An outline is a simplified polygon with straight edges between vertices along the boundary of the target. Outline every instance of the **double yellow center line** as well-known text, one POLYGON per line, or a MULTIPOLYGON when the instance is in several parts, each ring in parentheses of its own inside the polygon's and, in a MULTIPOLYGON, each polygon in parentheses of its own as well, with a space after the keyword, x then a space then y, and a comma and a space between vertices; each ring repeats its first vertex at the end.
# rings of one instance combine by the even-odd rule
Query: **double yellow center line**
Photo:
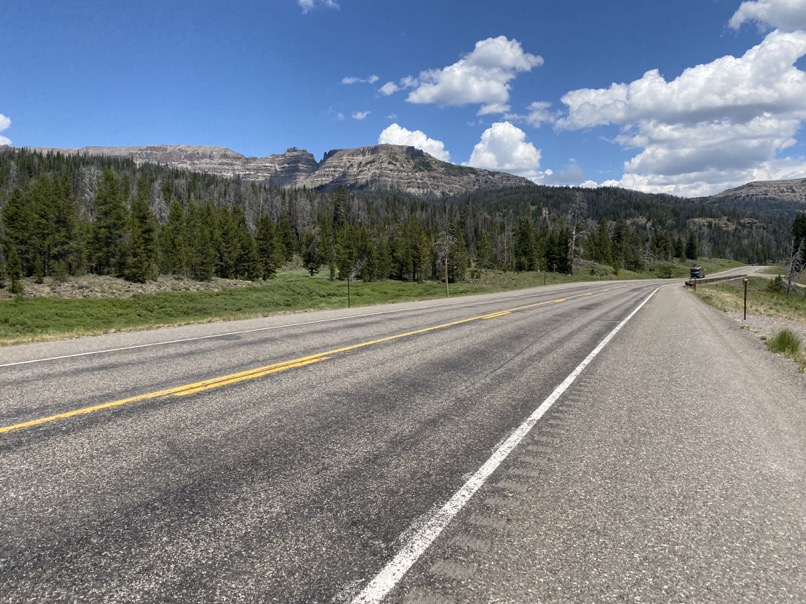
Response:
POLYGON ((133 403, 157 398, 186 396, 262 377, 268 375, 325 361, 337 354, 451 327, 481 320, 486 320, 537 307, 564 302, 568 300, 606 292, 615 288, 608 288, 597 292, 590 292, 527 305, 493 313, 468 318, 390 336, 265 366, 176 387, 140 395, 39 418, 11 425, 0 427, 0 434, 29 428, 43 424, 88 414, 133 403))

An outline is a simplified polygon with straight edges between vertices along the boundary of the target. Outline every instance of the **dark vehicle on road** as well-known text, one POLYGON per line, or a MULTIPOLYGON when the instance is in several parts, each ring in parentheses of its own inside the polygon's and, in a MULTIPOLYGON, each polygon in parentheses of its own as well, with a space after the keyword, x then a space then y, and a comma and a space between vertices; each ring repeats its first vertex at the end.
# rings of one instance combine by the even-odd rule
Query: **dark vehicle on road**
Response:
POLYGON ((703 268, 699 266, 693 266, 690 270, 690 277, 694 279, 701 278, 705 278, 705 272, 703 268))

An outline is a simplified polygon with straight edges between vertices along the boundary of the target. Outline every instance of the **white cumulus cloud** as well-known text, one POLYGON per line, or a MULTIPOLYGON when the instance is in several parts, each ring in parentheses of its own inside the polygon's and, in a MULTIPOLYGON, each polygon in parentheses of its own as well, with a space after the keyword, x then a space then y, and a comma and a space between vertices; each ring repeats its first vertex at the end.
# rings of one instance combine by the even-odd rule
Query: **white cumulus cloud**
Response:
POLYGON ((317 7, 322 6, 330 8, 334 8, 339 9, 339 4, 334 0, 297 0, 298 4, 304 13, 307 13, 317 7))
POLYGON ((642 150, 625 165, 624 186, 684 195, 709 194, 749 180, 761 170, 775 178, 790 171, 792 162, 778 158, 778 154, 795 143, 795 136, 806 115, 806 74, 794 65, 806 53, 806 32, 787 32, 775 31, 741 57, 726 56, 709 63, 687 69, 676 79, 667 82, 657 70, 649 71, 640 79, 630 83, 613 84, 607 89, 582 89, 569 92, 561 99, 568 109, 568 115, 556 123, 559 129, 576 129, 612 124, 623 128, 614 141, 624 147, 642 150))
POLYGON ((543 64, 542 57, 525 52, 519 41, 501 36, 478 41, 473 51, 467 54, 455 63, 444 68, 424 71, 416 78, 404 78, 405 86, 392 83, 383 86, 390 95, 403 87, 414 87, 406 99, 410 102, 420 104, 436 104, 450 106, 473 104, 482 105, 479 114, 502 113, 509 110, 510 82, 520 73, 529 71, 543 64))
POLYGON ((371 111, 360 111, 352 113, 352 118, 359 121, 363 120, 368 117, 371 113, 371 111))
POLYGON ((397 123, 393 123, 381 132, 378 140, 378 144, 390 144, 412 146, 423 151, 436 158, 445 161, 450 161, 450 154, 444 147, 444 142, 429 138, 425 133, 419 130, 411 131, 398 125, 397 123))
POLYGON ((738 29, 745 23, 754 22, 762 29, 778 29, 786 31, 806 30, 806 3, 802 0, 755 0, 743 2, 728 24, 733 28, 738 29))
MULTIPOLYGON (((5 114, 0 114, 0 132, 2 132, 9 128, 11 124, 11 119, 4 115, 5 114)), ((12 141, 6 137, 0 135, 0 146, 11 145, 12 141)))
POLYGON ((366 78, 362 78, 354 76, 347 76, 341 79, 341 83, 346 85, 359 84, 357 83, 369 84, 373 84, 377 82, 380 78, 376 75, 371 75, 366 78))
POLYGON ((411 76, 406 76, 398 82, 387 82, 377 91, 385 96, 389 96, 402 90, 412 88, 418 85, 418 80, 411 76))
POLYGON ((474 167, 506 172, 525 177, 538 182, 543 176, 539 169, 541 157, 541 152, 531 143, 527 141, 525 132, 508 122, 496 122, 482 134, 480 142, 475 145, 467 165, 474 167))

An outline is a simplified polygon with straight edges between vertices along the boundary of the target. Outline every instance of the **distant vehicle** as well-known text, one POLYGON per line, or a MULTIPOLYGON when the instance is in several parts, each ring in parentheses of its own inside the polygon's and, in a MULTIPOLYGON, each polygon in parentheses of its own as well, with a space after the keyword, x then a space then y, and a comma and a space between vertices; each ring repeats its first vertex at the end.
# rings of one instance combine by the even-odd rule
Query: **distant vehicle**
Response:
POLYGON ((705 272, 703 268, 699 266, 695 266, 690 268, 690 277, 694 279, 703 278, 705 277, 705 272))

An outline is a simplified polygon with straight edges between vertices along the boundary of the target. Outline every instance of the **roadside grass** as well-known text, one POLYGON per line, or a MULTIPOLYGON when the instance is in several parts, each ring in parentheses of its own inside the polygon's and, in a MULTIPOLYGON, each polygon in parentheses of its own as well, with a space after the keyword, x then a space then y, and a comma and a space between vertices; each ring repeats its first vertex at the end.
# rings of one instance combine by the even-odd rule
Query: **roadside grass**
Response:
MULTIPOLYGON (((347 281, 331 280, 321 274, 311 277, 303 269, 280 273, 275 279, 264 283, 212 292, 165 292, 142 294, 129 297, 62 299, 54 297, 37 297, 0 300, 0 345, 5 345, 194 323, 253 318, 286 312, 347 308, 347 281)), ((359 306, 440 298, 445 297, 445 284, 437 282, 411 283, 388 280, 368 283, 351 281, 350 286, 351 306, 359 306)), ((499 271, 483 271, 478 279, 449 284, 449 296, 456 296, 503 291, 582 280, 583 276, 535 273, 511 273, 499 271)))
POLYGON ((764 274, 777 275, 785 276, 787 273, 787 268, 779 264, 771 265, 767 267, 760 272, 764 274))
POLYGON ((765 342, 768 348, 773 352, 786 355, 796 359, 799 357, 800 347, 800 338, 790 330, 785 329, 777 333, 765 342))
MULTIPOLYGON (((771 280, 752 276, 748 281, 747 315, 761 315, 806 324, 806 296, 801 292, 796 292, 791 295, 772 291, 769 286, 771 280)), ((743 284, 740 279, 730 282, 723 282, 697 285, 696 295, 702 300, 722 312, 743 312, 743 284)), ((798 363, 801 372, 806 372, 806 353, 800 349, 799 337, 788 330, 783 330, 770 339, 762 338, 770 350, 790 356, 798 363)))
MULTIPOLYGON (((286 312, 343 308, 347 307, 347 281, 331 280, 323 273, 311 277, 302 268, 281 272, 275 279, 250 286, 213 291, 184 291, 149 293, 126 297, 65 299, 42 296, 0 300, 0 345, 5 345, 194 323, 253 318, 286 312)), ((599 280, 657 278, 661 262, 648 266, 645 272, 620 271, 617 276, 611 267, 585 262, 572 276, 542 272, 470 271, 468 281, 449 284, 449 296, 457 296, 515 290, 538 286, 583 281, 599 280)), ((409 283, 388 280, 368 283, 351 281, 351 306, 358 306, 440 298, 445 296, 445 284, 439 282, 409 283)), ((731 261, 711 261, 702 264, 708 272, 741 265, 731 261)), ((677 263, 673 271, 675 277, 688 277, 688 264, 677 263)))
MULTIPOLYGON (((769 291, 769 280, 761 277, 750 277, 748 283, 748 314, 756 314, 782 318, 794 321, 806 322, 806 296, 797 292, 791 295, 769 291)), ((697 286, 696 294, 699 298, 720 310, 726 312, 743 310, 743 285, 740 279, 729 282, 721 282, 709 284, 701 284, 697 286)))

